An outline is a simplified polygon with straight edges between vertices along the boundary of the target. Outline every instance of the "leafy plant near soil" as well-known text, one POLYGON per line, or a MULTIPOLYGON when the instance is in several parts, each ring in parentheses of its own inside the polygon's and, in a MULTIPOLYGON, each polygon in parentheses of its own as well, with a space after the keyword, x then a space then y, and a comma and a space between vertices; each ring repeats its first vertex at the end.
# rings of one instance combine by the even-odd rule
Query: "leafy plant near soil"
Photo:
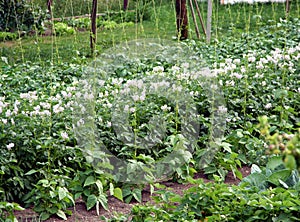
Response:
POLYGON ((300 186, 300 180, 298 171, 296 169, 292 169, 286 168, 281 156, 275 156, 270 158, 265 168, 262 169, 253 163, 251 170, 251 174, 245 178, 242 179, 241 184, 246 186, 248 185, 257 187, 261 190, 270 189, 268 188, 276 187, 293 188, 300 186))
MULTIPOLYGON (((201 180, 189 180, 195 185, 185 191, 183 197, 168 190, 161 190, 156 192, 159 196, 152 196, 156 203, 155 205, 138 205, 134 206, 131 212, 127 217, 134 221, 211 221, 299 221, 299 215, 300 203, 299 196, 300 188, 299 184, 293 188, 286 189, 281 187, 270 188, 262 190, 255 186, 246 186, 242 184, 239 186, 232 186, 221 183, 205 183, 201 180)), ((118 221, 125 216, 121 216, 107 221, 118 221)))
MULTIPOLYGON (((16 221, 16 217, 14 215, 14 211, 19 210, 17 211, 24 210, 24 208, 20 206, 20 205, 16 203, 12 203, 4 201, 5 199, 4 191, 3 191, 0 186, 0 197, 2 201, 1 200, 0 203, 0 221, 9 222, 14 222, 16 221)), ((0 173, 1 175, 1 170, 0 173)))
POLYGON ((39 180, 35 186, 30 193, 23 197, 27 206, 27 207, 34 203, 34 211, 40 214, 40 220, 44 220, 48 219, 51 215, 56 215, 61 218, 65 220, 67 219, 67 215, 71 215, 72 211, 67 209, 68 207, 76 205, 74 200, 73 196, 66 187, 65 180, 68 180, 68 178, 62 178, 62 176, 55 177, 53 174, 51 178, 43 179, 39 180))

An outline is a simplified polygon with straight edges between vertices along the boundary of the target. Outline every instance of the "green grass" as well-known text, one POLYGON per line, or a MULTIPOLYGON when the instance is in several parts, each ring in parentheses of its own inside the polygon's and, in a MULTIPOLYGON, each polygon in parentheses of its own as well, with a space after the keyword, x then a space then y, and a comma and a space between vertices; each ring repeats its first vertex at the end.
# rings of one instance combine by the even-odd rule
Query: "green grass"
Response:
MULTIPOLYGON (((48 60, 59 61, 68 61, 82 56, 89 57, 90 53, 89 44, 90 39, 88 30, 84 32, 78 32, 74 35, 70 35, 57 37, 49 36, 43 37, 39 36, 31 37, 25 37, 17 41, 0 43, 0 50, 1 56, 7 57, 11 64, 26 61, 44 61, 48 60)), ((212 38, 216 38, 220 39, 227 36, 238 35, 249 32, 256 32, 265 25, 276 24, 280 18, 285 18, 285 4, 256 4, 250 5, 246 4, 242 4, 221 6, 215 2, 213 10, 212 38)), ((113 45, 123 41, 141 38, 159 38, 172 39, 176 34, 176 24, 174 8, 174 4, 157 4, 151 13, 151 20, 141 22, 132 27, 120 28, 112 30, 98 30, 97 37, 97 49, 99 53, 105 49, 113 45)), ((291 2, 291 11, 289 17, 299 17, 299 0, 291 2)), ((189 19, 190 25, 190 38, 196 38, 191 14, 189 19)), ((200 3, 200 9, 205 22, 206 14, 207 3, 200 3)), ((201 32, 202 42, 205 36, 201 32)))

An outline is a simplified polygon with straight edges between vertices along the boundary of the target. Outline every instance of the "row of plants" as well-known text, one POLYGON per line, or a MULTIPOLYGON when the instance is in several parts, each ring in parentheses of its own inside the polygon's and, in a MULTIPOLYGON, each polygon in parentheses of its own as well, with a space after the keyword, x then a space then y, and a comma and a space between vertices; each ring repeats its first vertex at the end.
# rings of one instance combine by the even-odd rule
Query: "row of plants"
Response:
POLYGON ((298 171, 289 171, 289 175, 284 177, 282 173, 286 169, 281 158, 276 157, 270 159, 266 167, 262 170, 255 165, 252 167, 250 176, 244 178, 238 186, 225 184, 220 182, 220 178, 215 177, 215 182, 204 183, 202 179, 195 180, 190 178, 189 182, 194 186, 184 191, 183 195, 176 194, 162 186, 160 190, 153 192, 156 194, 153 198, 156 204, 139 205, 135 205, 129 215, 118 215, 110 219, 102 218, 107 221, 127 221, 130 217, 130 221, 248 221, 299 221, 300 187, 300 183, 298 171), (266 178, 264 173, 269 174, 266 178))
MULTIPOLYGON (((188 192, 184 198, 174 197, 174 202, 180 202, 179 210, 169 211, 171 207, 167 200, 161 201, 165 206, 155 211, 156 206, 150 207, 158 219, 171 220, 186 216, 187 220, 211 218, 219 220, 225 211, 227 219, 240 217, 242 208, 236 204, 231 206, 230 198, 243 201, 244 207, 247 203, 251 206, 247 215, 255 214, 260 219, 283 212, 280 217, 298 217, 297 201, 289 203, 291 209, 281 209, 278 201, 283 201, 279 191, 289 197, 299 197, 297 173, 299 149, 299 109, 300 105, 299 72, 299 19, 268 25, 258 33, 247 34, 242 38, 230 37, 212 45, 208 45, 192 41, 185 42, 180 46, 202 60, 201 68, 209 67, 213 72, 203 72, 195 66, 194 60, 176 53, 173 45, 164 45, 153 61, 153 53, 158 52, 155 44, 135 55, 121 51, 108 51, 107 55, 103 55, 96 63, 109 74, 96 73, 99 80, 96 84, 98 91, 94 91, 96 116, 97 124, 96 128, 101 141, 117 158, 129 160, 134 164, 122 171, 133 178, 137 172, 133 169, 145 170, 145 164, 151 166, 172 152, 184 150, 184 165, 179 167, 174 163, 175 172, 170 176, 179 181, 186 181, 195 172, 203 170, 210 177, 223 182, 228 171, 233 171, 236 177, 241 178, 238 168, 245 164, 253 164, 253 176, 244 179, 245 183, 255 185, 274 186, 279 188, 261 191, 261 195, 274 194, 274 199, 269 199, 276 209, 270 213, 273 208, 257 194, 256 188, 246 186, 230 187, 221 183, 216 191, 210 184, 206 185, 199 181, 195 182, 201 188, 194 188, 188 192), (217 113, 226 114, 226 126, 224 135, 218 143, 219 149, 211 163, 204 167, 200 164, 205 154, 210 133, 214 126, 211 121, 213 101, 220 99, 215 96, 210 97, 209 90, 197 80, 204 80, 221 88, 226 106, 217 106, 217 113), (178 104, 182 95, 189 95, 195 105, 198 115, 194 118, 200 126, 199 134, 193 152, 183 148, 189 146, 190 141, 185 138, 182 115, 190 114, 179 111, 178 104), (169 89, 175 95, 167 99, 162 89, 162 96, 144 92, 145 87, 152 81, 160 87, 157 81, 162 78, 176 84, 169 89), (119 134, 115 132, 118 120, 124 120, 124 115, 116 116, 112 110, 122 108, 128 117, 129 128, 133 130, 134 137, 142 140, 131 140, 130 130, 119 134), (160 141, 147 133, 160 134, 160 127, 151 120, 151 116, 158 116, 165 122, 166 134, 160 141), (278 155, 278 150, 282 153, 286 169, 280 163, 270 169, 266 152, 278 155), (225 199, 211 208, 207 194, 212 195, 212 200, 217 203, 216 192, 222 192, 225 199), (198 204, 206 203, 200 212, 193 208, 194 201, 198 204), (150 149, 143 149, 141 142, 152 144, 150 149), (197 196, 192 194, 196 193, 208 202, 197 202, 197 196), (260 128, 255 127, 264 115, 269 117, 267 121, 264 117, 260 121, 260 128), (290 176, 296 177, 295 183, 291 185, 290 176), (133 101, 124 104, 120 101, 128 101, 129 96, 133 101), (221 213, 214 212, 219 208, 221 213), (129 140, 125 137, 129 132, 129 140), (208 192, 200 192, 204 188, 208 192), (249 196, 245 195, 248 188, 249 196)), ((77 102, 89 101, 90 96, 81 87, 82 79, 91 80, 90 75, 95 71, 86 59, 77 63, 27 63, 10 65, 6 63, 1 67, 0 84, 1 88, 0 97, 0 163, 1 167, 0 184, 4 202, 0 202, 1 210, 12 212, 12 207, 5 207, 11 202, 22 203, 22 207, 34 206, 34 210, 40 214, 43 221, 54 214, 64 219, 71 213, 70 208, 80 196, 85 202, 88 210, 94 207, 99 211, 100 207, 107 209, 107 195, 111 194, 120 199, 129 202, 134 199, 141 201, 142 185, 115 182, 121 175, 95 169, 85 150, 76 143, 78 138, 73 131, 73 110, 78 107, 77 102)), ((134 208, 137 218, 147 217, 150 208, 134 208)), ((159 171, 157 175, 165 175, 159 171)))

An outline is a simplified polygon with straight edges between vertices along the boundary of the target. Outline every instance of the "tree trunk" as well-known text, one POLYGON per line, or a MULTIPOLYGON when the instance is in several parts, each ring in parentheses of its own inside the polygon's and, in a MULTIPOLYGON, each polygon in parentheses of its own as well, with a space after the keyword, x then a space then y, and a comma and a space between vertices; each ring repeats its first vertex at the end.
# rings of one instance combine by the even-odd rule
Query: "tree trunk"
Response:
POLYGON ((176 18, 178 36, 180 40, 183 40, 188 38, 188 21, 186 4, 186 0, 176 0, 176 14, 177 20, 176 18))
POLYGON ((47 5, 48 11, 50 15, 50 19, 52 20, 52 2, 53 4, 52 0, 47 0, 47 5))
POLYGON ((123 8, 125 12, 126 11, 128 7, 128 0, 124 0, 123 8))
POLYGON ((97 32, 96 34, 96 26, 97 10, 97 0, 93 0, 92 10, 91 15, 91 26, 90 43, 91 53, 93 57, 95 54, 96 37, 97 32))

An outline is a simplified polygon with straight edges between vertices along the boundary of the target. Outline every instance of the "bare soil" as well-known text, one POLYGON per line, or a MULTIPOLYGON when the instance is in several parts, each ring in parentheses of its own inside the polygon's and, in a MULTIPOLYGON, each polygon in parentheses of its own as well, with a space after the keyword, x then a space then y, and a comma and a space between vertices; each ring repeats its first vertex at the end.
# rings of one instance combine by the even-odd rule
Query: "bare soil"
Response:
MULTIPOLYGON (((95 207, 89 211, 86 210, 86 206, 82 200, 77 200, 75 207, 69 209, 73 212, 72 216, 68 217, 67 221, 72 222, 97 222, 101 221, 100 216, 105 216, 105 217, 109 218, 117 214, 130 214, 132 206, 139 203, 137 202, 132 202, 127 204, 117 199, 111 196, 108 197, 109 209, 108 212, 102 208, 100 210, 100 215, 98 217, 95 207)), ((14 212, 20 222, 37 222, 38 216, 32 209, 27 209, 23 211, 14 212)), ((179 194, 183 194, 183 191, 193 186, 192 184, 182 184, 170 181, 167 181, 160 183, 166 186, 166 188, 171 188, 173 192, 179 194)), ((147 204, 145 203, 151 202, 151 198, 149 190, 149 187, 146 186, 142 194, 142 204, 147 204)), ((235 178, 231 171, 226 178, 225 183, 237 185, 240 181, 239 179, 235 178)), ((244 177, 250 174, 250 167, 245 166, 239 169, 243 176, 244 177)), ((202 173, 197 173, 194 177, 195 179, 202 178, 206 182, 213 182, 208 180, 206 176, 202 173)), ((54 216, 47 220, 46 222, 61 222, 66 221, 54 216)))

